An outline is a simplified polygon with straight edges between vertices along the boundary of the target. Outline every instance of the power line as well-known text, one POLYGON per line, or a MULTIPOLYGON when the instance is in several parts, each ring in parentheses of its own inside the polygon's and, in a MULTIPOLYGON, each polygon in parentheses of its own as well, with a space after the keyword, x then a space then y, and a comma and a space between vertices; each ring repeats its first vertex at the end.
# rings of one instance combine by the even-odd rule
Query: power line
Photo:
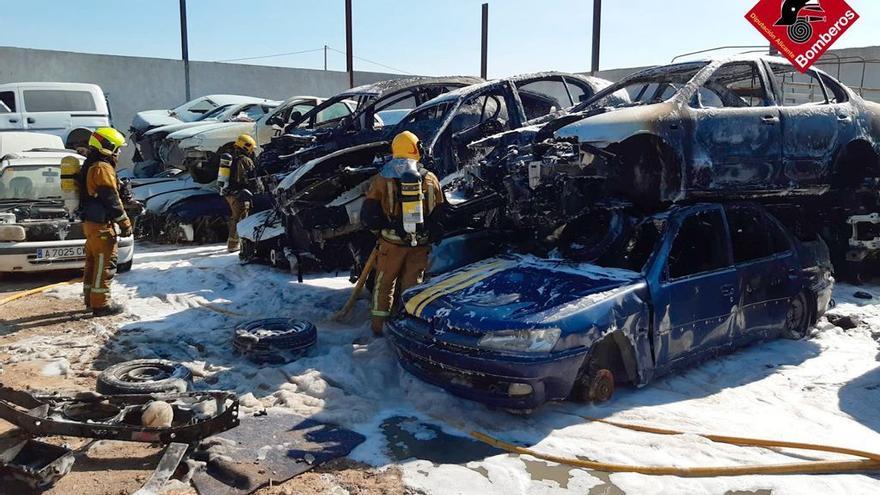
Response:
MULTIPOLYGON (((231 59, 217 60, 214 62, 233 62, 254 60, 272 58, 310 53, 322 51, 326 48, 322 47, 321 48, 265 55, 231 59)), ((413 73, 368 59, 361 57, 353 56, 353 58, 403 74, 412 75, 413 73)), ((345 52, 329 46, 325 47, 334 52, 345 55, 345 52)))
MULTIPOLYGON (((353 56, 353 58, 366 62, 388 69, 401 73, 411 75, 414 73, 397 68, 393 67, 377 62, 361 57, 353 56)), ((336 49, 332 47, 327 47, 332 51, 336 52, 345 56, 345 52, 336 49)))
POLYGON ((316 52, 325 50, 322 46, 321 48, 306 50, 292 52, 288 52, 275 54, 258 56, 232 59, 218 60, 215 62, 231 62, 252 60, 278 57, 316 52))

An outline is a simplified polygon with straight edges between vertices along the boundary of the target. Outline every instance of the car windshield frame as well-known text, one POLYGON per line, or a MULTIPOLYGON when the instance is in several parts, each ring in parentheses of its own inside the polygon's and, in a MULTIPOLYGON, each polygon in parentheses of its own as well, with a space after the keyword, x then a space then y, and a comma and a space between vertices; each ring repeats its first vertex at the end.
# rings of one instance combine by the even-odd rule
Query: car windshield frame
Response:
POLYGON ((641 218, 625 213, 616 214, 613 210, 605 210, 600 208, 588 217, 592 220, 601 217, 602 213, 607 217, 602 225, 591 225, 598 235, 590 238, 592 244, 582 244, 584 229, 583 223, 572 224, 580 235, 575 238, 562 239, 558 241, 567 243, 565 247, 559 246, 565 262, 586 263, 601 268, 626 270, 645 275, 650 269, 652 261, 661 245, 669 225, 668 216, 664 214, 653 215, 641 218), (600 234, 605 231, 610 232, 618 231, 611 240, 600 234), (635 261, 639 266, 633 266, 633 260, 629 256, 635 254, 635 261), (652 225, 652 231, 645 233, 644 228, 652 225), (582 257, 584 252, 592 254, 588 257, 582 257), (601 251, 595 251, 597 247, 601 247, 601 251), (644 235, 650 233, 650 238, 644 235))
POLYGON ((312 116, 316 115, 320 112, 338 103, 342 103, 349 107, 351 111, 348 116, 354 117, 361 112, 360 98, 367 98, 371 97, 375 99, 378 95, 375 93, 353 93, 345 92, 324 100, 321 104, 317 105, 301 116, 299 120, 289 122, 285 125, 292 128, 298 128, 303 123, 311 120, 312 116), (348 100, 353 100, 359 103, 353 111, 350 106, 345 103, 348 100))
MULTIPOLYGON (((647 83, 656 80, 655 82, 669 82, 668 78, 662 78, 677 69, 681 72, 691 72, 690 78, 683 82, 679 80, 670 81, 675 84, 681 84, 673 96, 663 101, 668 101, 677 95, 707 67, 712 63, 708 61, 697 61, 695 62, 686 62, 647 69, 631 75, 614 84, 607 87, 598 92, 591 98, 577 105, 571 109, 570 113, 577 113, 590 108, 598 102, 619 91, 625 91, 628 86, 643 82, 647 83)), ((647 104, 639 101, 626 102, 615 106, 629 106, 647 104)), ((658 101, 653 101, 649 103, 661 103, 658 101)))
POLYGON ((208 120, 220 120, 217 118, 221 116, 225 113, 229 112, 236 105, 232 104, 227 104, 216 107, 195 119, 193 122, 198 122, 208 120))
POLYGON ((428 143, 429 148, 433 147, 434 142, 437 138, 447 126, 451 116, 458 109, 461 99, 446 99, 439 101, 432 100, 412 110, 395 126, 393 135, 396 135, 403 131, 408 130, 406 126, 416 115, 434 108, 442 106, 448 106, 439 120, 440 124, 432 132, 432 136, 425 136, 417 133, 421 142, 428 143))

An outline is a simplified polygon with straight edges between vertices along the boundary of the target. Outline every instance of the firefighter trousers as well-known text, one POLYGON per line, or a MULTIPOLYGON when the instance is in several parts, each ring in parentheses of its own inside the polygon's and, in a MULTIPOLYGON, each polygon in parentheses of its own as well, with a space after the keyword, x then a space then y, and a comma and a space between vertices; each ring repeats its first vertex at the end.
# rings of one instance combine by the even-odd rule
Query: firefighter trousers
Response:
POLYGON ((117 236, 113 224, 103 224, 85 221, 83 227, 86 238, 85 249, 85 266, 83 278, 83 292, 85 305, 92 309, 102 308, 108 305, 110 300, 110 286, 117 269, 117 236))
POLYGON ((430 250, 430 246, 413 246, 395 244, 380 238, 377 248, 378 252, 376 263, 376 277, 373 291, 372 318, 371 327, 375 335, 381 334, 386 320, 391 314, 394 303, 395 291, 399 293, 421 282, 427 267, 430 250))
POLYGON ((241 200, 235 195, 224 196, 230 208, 230 216, 228 226, 228 233, 227 246, 229 250, 238 250, 240 246, 240 241, 237 229, 237 224, 249 215, 249 203, 241 200))

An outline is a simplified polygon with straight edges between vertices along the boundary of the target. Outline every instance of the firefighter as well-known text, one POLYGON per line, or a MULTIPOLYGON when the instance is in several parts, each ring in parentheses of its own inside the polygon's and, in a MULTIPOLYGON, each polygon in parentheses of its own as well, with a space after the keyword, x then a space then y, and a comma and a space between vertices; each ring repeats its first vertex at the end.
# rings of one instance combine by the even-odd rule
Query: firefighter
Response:
POLYGON ((438 178, 421 164, 421 148, 418 137, 409 131, 403 131, 392 140, 392 158, 372 180, 360 213, 361 220, 366 227, 379 233, 371 316, 371 327, 374 335, 381 336, 385 322, 390 315, 394 304, 395 288, 398 293, 421 282, 428 263, 431 242, 439 239, 441 232, 437 214, 445 201, 438 178))
POLYGON ((240 248, 240 241, 237 231, 237 223, 249 215, 250 204, 249 191, 247 191, 248 179, 255 167, 252 156, 256 146, 254 138, 247 134, 242 134, 235 140, 232 161, 230 166, 228 183, 221 192, 229 205, 231 215, 229 219, 227 247, 228 252, 237 252, 240 248))
POLYGON ((115 226, 119 226, 119 235, 127 237, 132 235, 132 224, 123 206, 119 193, 119 184, 115 170, 120 148, 126 145, 124 136, 115 129, 107 127, 95 130, 89 139, 87 157, 80 171, 81 197, 80 202, 81 214, 86 241, 85 246, 85 268, 83 277, 84 303, 97 317, 121 313, 123 307, 110 301, 110 284, 115 275, 117 266, 117 233, 115 226))

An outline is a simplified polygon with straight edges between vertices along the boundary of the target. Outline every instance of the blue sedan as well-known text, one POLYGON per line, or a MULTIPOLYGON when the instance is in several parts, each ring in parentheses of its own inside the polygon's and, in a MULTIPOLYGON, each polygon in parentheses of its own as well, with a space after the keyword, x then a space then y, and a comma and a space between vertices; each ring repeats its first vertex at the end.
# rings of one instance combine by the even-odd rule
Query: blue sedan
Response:
POLYGON ((403 296, 405 310, 389 324, 389 336, 403 366, 415 375, 463 397, 512 410, 530 410, 547 401, 569 398, 599 401, 610 399, 616 383, 626 382, 642 386, 658 375, 754 342, 779 337, 802 338, 830 303, 833 281, 827 247, 819 237, 797 239, 778 220, 759 207, 751 204, 681 206, 631 223, 612 235, 597 240, 589 262, 522 255, 497 256, 456 270, 407 291, 403 296))

